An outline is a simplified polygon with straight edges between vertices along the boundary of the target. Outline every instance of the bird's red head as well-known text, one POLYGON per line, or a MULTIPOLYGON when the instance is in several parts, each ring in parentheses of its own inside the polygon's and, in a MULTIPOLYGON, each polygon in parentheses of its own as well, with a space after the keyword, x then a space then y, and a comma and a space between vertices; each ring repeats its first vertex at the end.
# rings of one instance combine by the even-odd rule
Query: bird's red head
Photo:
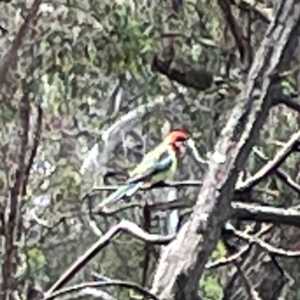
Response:
POLYGON ((189 138, 189 134, 183 129, 172 129, 168 134, 165 139, 166 142, 174 147, 174 149, 180 152, 182 143, 183 143, 189 138))

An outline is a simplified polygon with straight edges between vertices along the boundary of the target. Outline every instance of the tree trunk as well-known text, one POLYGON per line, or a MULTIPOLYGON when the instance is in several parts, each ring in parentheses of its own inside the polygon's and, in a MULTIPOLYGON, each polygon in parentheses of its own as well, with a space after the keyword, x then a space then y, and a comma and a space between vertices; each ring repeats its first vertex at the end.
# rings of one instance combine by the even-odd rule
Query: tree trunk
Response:
POLYGON ((299 1, 285 0, 281 4, 274 19, 269 26, 261 46, 257 52, 243 90, 237 99, 237 103, 216 145, 193 212, 191 216, 178 233, 176 239, 165 248, 162 254, 154 279, 152 290, 160 299, 170 299, 191 300, 197 299, 199 280, 204 270, 205 264, 215 247, 220 236, 220 231, 230 216, 230 204, 238 174, 243 167, 250 152, 257 139, 259 132, 267 116, 272 100, 268 95, 271 85, 271 75, 275 73, 279 65, 281 57, 287 46, 291 41, 293 31, 300 21, 300 12, 299 1))

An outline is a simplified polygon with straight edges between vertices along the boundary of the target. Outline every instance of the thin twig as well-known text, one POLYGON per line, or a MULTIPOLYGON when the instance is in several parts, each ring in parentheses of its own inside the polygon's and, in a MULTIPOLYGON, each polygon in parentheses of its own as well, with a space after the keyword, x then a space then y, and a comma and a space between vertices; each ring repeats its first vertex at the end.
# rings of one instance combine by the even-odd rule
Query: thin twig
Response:
POLYGON ((228 0, 218 0, 219 6, 220 6, 224 16, 225 20, 226 21, 235 40, 235 42, 239 52, 241 61, 243 63, 245 63, 245 59, 247 58, 247 51, 249 50, 246 48, 252 45, 246 45, 241 26, 238 23, 235 17, 232 12, 231 7, 231 6, 228 0))
POLYGON ((240 231, 236 229, 232 226, 228 224, 226 226, 228 230, 230 230, 238 237, 250 243, 254 243, 260 247, 267 252, 276 255, 287 257, 299 257, 300 255, 300 251, 292 251, 286 250, 279 248, 273 246, 259 238, 240 231))
POLYGON ((239 187, 236 188, 236 191, 243 191, 248 190, 252 188, 259 183, 278 168, 294 150, 296 145, 299 144, 300 138, 300 131, 299 131, 295 133, 294 133, 290 139, 281 149, 282 150, 278 151, 273 160, 268 161, 268 163, 263 166, 258 172, 249 178, 244 182, 241 183, 239 187))
POLYGON ((14 290, 15 280, 13 274, 15 273, 17 257, 17 251, 16 242, 19 237, 21 224, 20 211, 20 196, 24 180, 26 165, 25 163, 26 159, 26 151, 28 144, 28 135, 30 123, 30 103, 28 98, 28 94, 24 94, 19 104, 20 122, 20 147, 18 156, 17 169, 14 175, 14 183, 10 190, 10 195, 9 200, 7 203, 8 218, 4 225, 4 233, 5 239, 4 248, 5 254, 3 263, 2 274, 3 281, 1 285, 2 293, 1 299, 6 299, 6 295, 12 290, 14 290))
POLYGON ((26 190, 28 182, 30 171, 34 161, 36 155, 40 140, 42 130, 42 126, 43 112, 41 105, 39 104, 37 108, 38 115, 34 133, 34 136, 32 149, 29 157, 24 176, 23 190, 21 194, 26 195, 26 190))
MULTIPOLYGON (((279 168, 277 168, 275 172, 276 175, 287 185, 297 193, 300 194, 300 185, 295 182, 286 172, 279 168)), ((256 148, 254 148, 253 151, 259 158, 265 162, 269 160, 268 159, 263 152, 259 150, 256 148)))
MULTIPOLYGON (((245 246, 239 251, 228 257, 222 258, 219 259, 214 262, 208 263, 206 265, 206 269, 213 269, 221 267, 227 265, 236 261, 246 254, 246 253, 250 251, 252 247, 255 243, 253 242, 245 246)), ((254 236, 259 237, 260 237, 268 232, 272 229, 273 225, 268 225, 263 228, 254 236)))

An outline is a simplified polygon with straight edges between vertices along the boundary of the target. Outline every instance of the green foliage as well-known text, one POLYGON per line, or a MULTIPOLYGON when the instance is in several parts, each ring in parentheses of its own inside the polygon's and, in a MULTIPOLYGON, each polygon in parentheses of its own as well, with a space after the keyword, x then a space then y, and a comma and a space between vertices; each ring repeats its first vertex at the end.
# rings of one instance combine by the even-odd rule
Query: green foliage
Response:
POLYGON ((30 266, 32 269, 32 270, 36 270, 43 267, 46 263, 46 259, 42 251, 38 248, 31 248, 27 253, 28 257, 28 261, 30 266))
POLYGON ((209 275, 206 275, 202 277, 200 284, 201 289, 203 297, 208 300, 219 300, 223 298, 223 290, 219 283, 217 278, 213 276, 209 275))
MULTIPOLYGON (((71 264, 99 238, 92 229, 92 220, 102 234, 123 217, 142 225, 143 217, 140 208, 123 211, 114 216, 106 217, 91 214, 89 208, 104 198, 109 192, 100 192, 96 198, 83 199, 84 192, 90 192, 93 185, 93 174, 82 176, 79 171, 86 153, 99 138, 99 134, 130 110, 144 103, 150 103, 162 90, 167 94, 179 90, 178 85, 165 87, 165 78, 151 70, 153 56, 162 50, 161 34, 171 32, 178 35, 175 45, 176 58, 182 58, 191 64, 207 68, 217 73, 224 67, 222 44, 226 44, 225 23, 217 1, 199 0, 187 1, 177 18, 173 16, 169 1, 131 1, 67 0, 53 12, 41 11, 30 31, 23 47, 19 52, 19 61, 9 74, 0 99, 0 128, 1 132, 0 153, 0 204, 4 203, 14 181, 18 162, 21 126, 19 103, 23 95, 29 91, 31 107, 27 163, 34 143, 38 104, 44 109, 38 150, 28 180, 26 192, 20 199, 20 214, 25 219, 18 242, 18 252, 20 260, 17 278, 32 277, 46 286, 54 282, 62 273, 71 264), (124 92, 118 108, 110 109, 114 102, 113 93, 116 86, 121 86, 124 92), (37 201, 37 197, 46 194, 47 201, 37 201)), ((161 138, 161 129, 167 119, 173 126, 186 126, 192 132, 203 155, 212 150, 218 134, 223 127, 234 104, 234 96, 219 100, 214 93, 200 93, 192 89, 184 89, 182 93, 177 92, 175 100, 143 119, 140 126, 134 128, 144 143, 141 152, 136 146, 126 152, 119 144, 112 153, 107 169, 127 171, 128 166, 135 164, 140 156, 161 138)), ((144 245, 129 237, 121 237, 91 261, 75 280, 79 281, 92 271, 114 278, 142 282, 145 250, 144 245)), ((288 109, 275 107, 260 137, 259 147, 269 159, 279 150, 278 142, 284 143, 290 134, 298 128, 299 120, 295 114, 288 109)), ((24 1, 17 0, 9 4, 2 4, 0 11, 1 21, 8 26, 9 34, 0 38, 0 55, 5 53, 19 27, 17 20, 17 9, 24 10, 24 1)), ((268 203, 283 203, 287 187, 279 180, 273 177, 261 183, 255 192, 268 203)), ((199 287, 206 299, 216 300, 222 298, 222 289, 219 283, 220 274, 216 272, 204 275, 199 287)), ((185 179, 194 178, 201 180, 202 171, 190 161, 186 161, 180 176, 185 179)), ((257 171, 263 164, 254 153, 249 157, 246 177, 257 171)), ((297 156, 291 156, 282 166, 297 178, 297 156)), ((157 250, 152 252, 146 281, 149 283, 155 269, 157 250)), ((226 255, 226 249, 220 242, 211 259, 216 260, 226 255)), ((282 83, 287 95, 295 91, 295 83, 289 78, 282 83)), ((180 198, 195 201, 196 191, 180 191, 180 198)), ((117 296, 138 298, 136 294, 114 290, 117 296)), ((150 193, 141 196, 150 201, 162 196, 150 193)), ((159 232, 161 224, 154 219, 152 231, 159 232)), ((297 197, 290 197, 296 203, 297 197)), ((132 138, 136 145, 138 139, 132 138)))
POLYGON ((223 258, 227 255, 227 252, 226 247, 222 241, 220 240, 217 245, 216 249, 213 252, 211 258, 213 260, 217 260, 223 258))

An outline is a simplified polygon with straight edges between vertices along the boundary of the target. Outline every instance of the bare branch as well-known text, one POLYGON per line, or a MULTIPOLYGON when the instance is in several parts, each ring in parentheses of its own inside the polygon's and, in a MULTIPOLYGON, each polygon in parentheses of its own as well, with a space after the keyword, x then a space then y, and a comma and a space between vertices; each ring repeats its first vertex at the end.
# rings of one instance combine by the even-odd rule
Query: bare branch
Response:
POLYGON ((256 244, 264 250, 271 254, 276 255, 288 257, 299 257, 300 255, 300 251, 290 251, 275 247, 271 245, 257 237, 253 236, 235 229, 234 227, 228 224, 226 226, 227 229, 232 231, 236 236, 250 243, 254 243, 256 244))
MULTIPOLYGON (((294 226, 300 228, 300 213, 297 209, 297 207, 285 208, 276 207, 264 205, 260 205, 241 202, 235 201, 231 203, 232 209, 231 218, 236 218, 241 220, 254 221, 277 224, 282 224, 294 226)), ((149 205, 149 208, 153 211, 161 211, 177 209, 185 209, 193 207, 194 203, 190 202, 183 200, 176 200, 168 202, 159 202, 149 205)), ((138 203, 131 204, 136 206, 142 206, 142 204, 138 203)))
POLYGON ((49 294, 49 290, 46 294, 42 300, 51 300, 56 298, 57 297, 72 293, 79 291, 83 289, 89 288, 120 287, 125 288, 132 289, 138 292, 143 295, 143 296, 148 297, 154 300, 159 300, 159 298, 149 291, 136 283, 118 280, 111 280, 113 281, 101 282, 87 282, 69 287, 55 291, 49 294))
POLYGON ((299 97, 298 99, 294 99, 290 97, 281 97, 281 99, 279 99, 278 103, 284 104, 287 107, 299 113, 300 113, 300 108, 299 97))
POLYGON ((130 209, 137 207, 141 208, 144 206, 140 203, 131 203, 124 205, 120 207, 115 208, 115 209, 103 207, 105 208, 101 209, 103 208, 99 209, 100 208, 96 207, 93 209, 93 213, 95 213, 99 215, 109 217, 107 216, 112 216, 116 214, 124 211, 130 209))
POLYGON ((3 224, 5 240, 4 245, 4 252, 5 254, 2 269, 2 275, 3 281, 1 285, 2 294, 0 299, 5 299, 8 294, 16 288, 14 276, 17 266, 16 261, 17 251, 16 240, 18 240, 20 227, 21 223, 21 219, 19 215, 20 211, 19 207, 20 205, 20 199, 26 168, 26 152, 28 144, 28 135, 30 124, 30 103, 28 98, 28 94, 24 94, 19 104, 20 124, 20 146, 17 165, 17 169, 14 175, 14 182, 12 187, 10 190, 10 195, 6 207, 8 215, 7 221, 3 224))
POLYGON ((154 56, 152 63, 152 70, 157 71, 163 75, 164 75, 170 80, 176 81, 186 87, 190 87, 199 90, 205 90, 209 89, 212 85, 214 81, 214 77, 212 73, 199 65, 193 64, 186 60, 181 57, 177 57, 176 54, 175 48, 176 34, 170 33, 164 33, 162 36, 162 51, 158 54, 154 56))
POLYGON ((256 0, 243 0, 241 1, 234 1, 235 5, 241 9, 243 10, 250 11, 254 12, 259 18, 267 23, 268 23, 271 21, 273 13, 272 9, 266 9, 262 7, 261 6, 256 0))
POLYGON ((39 104, 37 107, 37 114, 38 112, 37 120, 34 133, 33 145, 31 151, 31 153, 29 157, 28 164, 27 164, 24 176, 23 188, 22 193, 24 195, 26 195, 26 189, 28 181, 31 168, 34 162, 35 157, 37 153, 37 151, 39 144, 42 130, 42 126, 43 112, 41 105, 39 104))
POLYGON ((286 159, 295 149, 295 145, 296 146, 299 144, 300 138, 300 129, 299 131, 292 135, 290 139, 275 156, 272 161, 270 161, 263 167, 254 175, 242 183, 242 190, 247 190, 252 188, 259 183, 271 173, 275 171, 286 159))
MULTIPOLYGON (((280 179, 293 190, 297 193, 300 194, 300 185, 295 182, 286 172, 279 168, 278 167, 275 171, 275 173, 279 179, 280 179)), ((256 155, 261 159, 264 161, 268 161, 268 159, 264 154, 264 153, 255 148, 253 150, 256 155)))
POLYGON ((239 259, 249 251, 250 251, 251 247, 251 244, 245 246, 239 251, 228 257, 223 257, 219 259, 214 262, 208 262, 205 267, 207 269, 213 269, 221 267, 227 265, 236 261, 239 259))
MULTIPOLYGON (((239 259, 251 250, 251 247, 255 244, 253 243, 249 243, 248 245, 244 246, 241 250, 226 258, 227 257, 219 259, 216 261, 211 263, 207 263, 206 265, 206 269, 212 269, 224 266, 225 265, 227 265, 236 261, 239 259)), ((261 230, 254 236, 259 237, 263 235, 270 231, 270 229, 274 226, 272 225, 268 225, 261 229, 261 230)))
POLYGON ((300 227, 300 212, 292 208, 278 208, 270 206, 263 206, 251 204, 242 203, 238 202, 232 202, 233 212, 232 216, 242 220, 247 220, 264 222, 268 222, 276 224, 280 224, 291 225, 296 227, 300 227))
POLYGON ((85 265, 104 248, 118 235, 121 233, 126 233, 131 235, 143 241, 157 244, 164 245, 170 242, 175 236, 162 236, 154 234, 150 234, 144 231, 136 224, 126 220, 122 220, 119 224, 114 226, 95 243, 82 255, 69 267, 53 285, 46 293, 46 299, 63 286, 85 265))
POLYGON ((219 0, 218 3, 223 13, 225 20, 226 21, 235 40, 240 56, 241 62, 245 63, 248 58, 250 49, 247 48, 251 47, 251 45, 247 45, 246 40, 243 35, 242 28, 241 28, 232 12, 230 2, 227 0, 219 0))

